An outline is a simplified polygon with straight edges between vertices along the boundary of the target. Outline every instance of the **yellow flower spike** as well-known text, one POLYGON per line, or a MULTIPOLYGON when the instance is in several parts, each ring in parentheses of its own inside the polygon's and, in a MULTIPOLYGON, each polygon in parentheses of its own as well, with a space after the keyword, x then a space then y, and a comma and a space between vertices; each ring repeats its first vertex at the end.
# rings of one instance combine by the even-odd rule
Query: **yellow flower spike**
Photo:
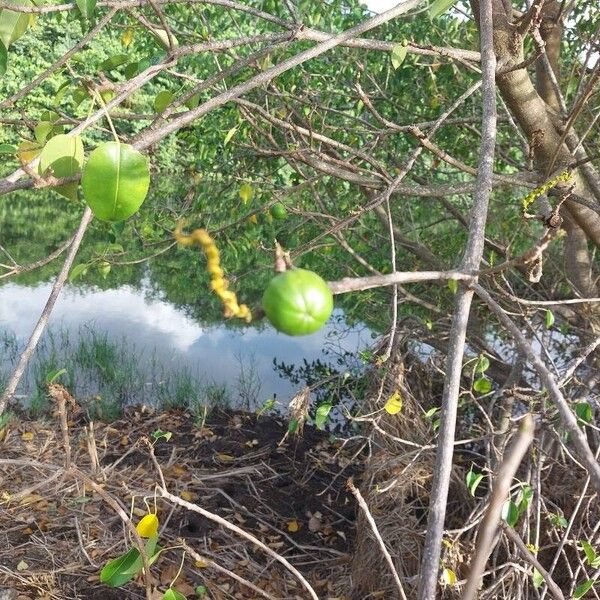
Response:
POLYGON ((136 526, 136 530, 141 538, 151 538, 157 536, 158 532, 159 522, 156 514, 147 514, 140 520, 136 526))
MULTIPOLYGON (((202 248, 207 259, 207 270, 211 277, 210 287, 217 295, 221 300, 224 306, 224 316, 227 318, 235 316, 242 319, 249 323, 252 319, 251 310, 245 305, 238 305, 236 294, 234 292, 227 290, 228 282, 224 277, 224 273, 220 265, 219 251, 209 233, 203 229, 194 230, 190 235, 182 234, 182 228, 183 224, 179 222, 176 227, 174 235, 179 244, 186 246, 196 245, 202 248)), ((139 523, 141 524, 146 517, 139 523)))

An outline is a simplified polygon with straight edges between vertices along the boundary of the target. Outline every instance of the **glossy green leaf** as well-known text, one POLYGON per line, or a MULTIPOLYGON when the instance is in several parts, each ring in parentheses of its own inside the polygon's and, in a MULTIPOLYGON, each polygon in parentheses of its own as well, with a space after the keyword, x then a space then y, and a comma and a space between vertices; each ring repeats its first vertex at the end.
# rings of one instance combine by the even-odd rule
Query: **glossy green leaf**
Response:
POLYGON ((532 577, 532 581, 534 588, 539 589, 544 582, 544 579, 537 569, 534 568, 532 577))
POLYGON ((43 144, 46 140, 53 128, 52 124, 46 121, 42 121, 34 127, 34 136, 39 143, 43 144))
POLYGON ((545 324, 547 329, 550 329, 553 325, 555 321, 555 318, 553 312, 549 309, 547 309, 545 315, 545 324))
POLYGON ((296 418, 292 418, 289 423, 288 426, 288 433, 291 434, 295 434, 298 429, 299 423, 297 419, 296 418))
POLYGON ((468 488, 470 493, 474 498, 475 492, 478 486, 484 477, 483 473, 479 473, 475 471, 471 468, 466 476, 466 484, 468 488))
MULTIPOLYGON (((24 34, 29 24, 30 16, 28 13, 20 13, 5 9, 0 10, 0 38, 6 50, 10 47, 10 45, 24 34)), ((22 6, 32 6, 31 0, 7 0, 7 3, 22 6)))
POLYGON ((490 366, 490 362, 488 358, 484 355, 480 355, 475 366, 475 372, 483 374, 484 373, 488 370, 490 366))
POLYGON ((593 418, 593 413, 591 405, 587 401, 583 401, 575 404, 575 412, 579 420, 586 424, 591 422, 593 418))
POLYGON ((84 19, 89 19, 93 18, 96 6, 96 0, 76 0, 76 3, 81 15, 84 19))
POLYGON ((407 54, 407 44, 405 43, 395 44, 392 49, 391 56, 391 60, 393 68, 397 69, 401 66, 405 59, 407 54))
POLYGON ((185 596, 176 590, 170 588, 164 593, 163 598, 163 600, 187 600, 186 596, 185 596))
POLYGON ((156 113, 162 113, 169 105, 173 99, 173 93, 167 90, 163 90, 158 93, 155 98, 154 103, 154 109, 156 113))
POLYGON ((125 54, 116 54, 103 61, 100 66, 100 69, 104 71, 109 71, 123 65, 129 61, 129 56, 125 54))
POLYGON ((328 418, 330 412, 332 408, 332 404, 328 403, 324 403, 317 407, 315 418, 315 423, 318 429, 323 429, 324 426, 328 418))
POLYGON ((474 381, 473 389, 477 392, 481 394, 485 394, 489 393, 492 389, 492 381, 485 377, 481 377, 474 381))
MULTIPOLYGON (((69 177, 79 173, 84 161, 84 151, 82 142, 80 136, 69 136, 61 134, 50 139, 44 147, 40 155, 39 171, 42 175, 50 168, 54 177, 58 178, 69 177)), ((63 185, 53 188, 56 192, 70 199, 77 200, 77 190, 78 184, 74 182, 63 185)), ((47 125, 51 127, 47 122, 43 122, 47 125)))
POLYGON ((77 278, 85 275, 89 269, 89 265, 86 263, 81 263, 72 268, 69 274, 68 280, 71 284, 77 278))
MULTIPOLYGON (((143 561, 138 548, 132 548, 122 556, 108 562, 101 571, 100 576, 100 581, 111 587, 119 587, 125 584, 135 577, 143 568, 143 561)), ((145 551, 149 559, 151 565, 156 559, 160 550, 157 544, 157 536, 149 539, 145 546, 145 551)))
POLYGON ((6 73, 8 65, 8 53, 6 48, 2 42, 0 42, 0 77, 6 73))
POLYGON ((94 213, 99 219, 107 221, 123 221, 136 213, 146 198, 150 182, 150 176, 147 158, 131 146, 117 142, 106 142, 93 151, 83 169, 82 182, 83 193, 86 201, 94 213))
POLYGON ((583 540, 580 542, 583 550, 586 556, 586 562, 593 568, 598 568, 600 565, 600 558, 593 547, 589 542, 583 540))
POLYGON ((184 103, 187 108, 191 110, 195 108, 199 105, 200 98, 200 94, 198 93, 193 95, 189 98, 184 103))
POLYGON ((0 154, 16 154, 17 150, 17 147, 11 144, 0 144, 0 154))
POLYGON ((574 591, 573 596, 574 599, 578 599, 583 597, 594 585, 594 580, 589 579, 583 583, 578 586, 574 591))
POLYGON ((510 500, 509 500, 504 503, 502 511, 502 519, 506 521, 509 526, 514 527, 518 521, 520 515, 519 510, 516 504, 510 500))
POLYGON ((430 18, 433 19, 441 15, 450 9, 458 0, 436 0, 429 6, 428 10, 430 18))

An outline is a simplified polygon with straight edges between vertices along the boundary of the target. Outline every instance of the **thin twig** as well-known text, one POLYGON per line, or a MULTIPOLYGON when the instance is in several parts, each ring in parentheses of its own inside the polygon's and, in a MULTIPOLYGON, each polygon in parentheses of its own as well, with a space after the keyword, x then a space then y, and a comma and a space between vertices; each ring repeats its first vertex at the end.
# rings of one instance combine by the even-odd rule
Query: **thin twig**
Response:
POLYGON ((348 487, 355 497, 359 505, 364 512, 374 535, 390 568, 393 577, 397 587, 401 600, 407 600, 402 583, 395 567, 389 551, 387 549, 366 502, 360 492, 353 483, 352 478, 349 478, 347 485, 348 487))
POLYGON ((512 481, 523 458, 533 439, 535 426, 531 415, 527 415, 523 419, 514 443, 507 452, 494 479, 490 501, 484 518, 480 526, 477 537, 477 543, 470 566, 470 573, 461 600, 473 600, 476 596, 488 558, 492 550, 501 516, 502 508, 509 494, 512 481))

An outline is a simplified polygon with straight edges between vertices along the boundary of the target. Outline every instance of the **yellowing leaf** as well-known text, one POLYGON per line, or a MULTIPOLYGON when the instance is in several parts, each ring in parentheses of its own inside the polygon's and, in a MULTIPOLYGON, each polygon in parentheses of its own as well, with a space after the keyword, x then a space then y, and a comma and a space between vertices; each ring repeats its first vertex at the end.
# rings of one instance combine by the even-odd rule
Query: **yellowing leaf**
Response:
POLYGON ((455 585, 457 581, 457 577, 454 571, 450 569, 446 568, 444 568, 442 574, 442 580, 444 584, 449 585, 455 585))
POLYGON ((198 494, 185 490, 180 493, 180 497, 184 500, 189 502, 193 502, 198 499, 198 494))
POLYGON ((237 131, 237 126, 229 130, 225 137, 224 141, 224 145, 227 145, 231 140, 237 131))
POLYGON ((292 533, 294 533, 298 531, 300 527, 298 521, 294 519, 294 520, 291 521, 287 523, 287 530, 292 533))
POLYGON ((236 459, 232 456, 228 454, 222 453, 218 453, 217 456, 218 460, 222 462, 231 462, 235 460, 236 459))
POLYGON ((27 563, 23 560, 22 560, 17 564, 16 569, 19 572, 27 570, 29 567, 28 563, 27 563))
POLYGON ((154 514, 147 514, 137 523, 136 530, 141 538, 150 538, 155 537, 158 533, 159 522, 157 516, 154 514))
POLYGON ((253 196, 253 190, 251 184, 245 183, 240 187, 239 194, 240 198, 245 206, 252 198, 253 196))
POLYGON ((132 43, 134 36, 134 32, 132 28, 128 27, 122 35, 121 40, 123 46, 127 47, 132 43))
POLYGON ((400 412, 402 408, 403 404, 402 398, 399 391, 397 390, 389 397, 384 406, 385 411, 390 415, 394 415, 400 412))
POLYGON ((28 441, 32 441, 34 438, 34 433, 32 432, 24 432, 21 436, 22 440, 28 442, 28 441))
POLYGON ((256 224, 258 223, 258 220, 256 214, 254 214, 249 217, 248 218, 247 220, 249 223, 256 224))
POLYGON ((17 155, 20 161, 26 164, 38 157, 42 150, 42 146, 36 142, 25 140, 19 144, 17 151, 17 155))
POLYGON ((209 565, 209 563, 203 560, 196 560, 194 564, 195 567, 198 568, 207 568, 209 565))

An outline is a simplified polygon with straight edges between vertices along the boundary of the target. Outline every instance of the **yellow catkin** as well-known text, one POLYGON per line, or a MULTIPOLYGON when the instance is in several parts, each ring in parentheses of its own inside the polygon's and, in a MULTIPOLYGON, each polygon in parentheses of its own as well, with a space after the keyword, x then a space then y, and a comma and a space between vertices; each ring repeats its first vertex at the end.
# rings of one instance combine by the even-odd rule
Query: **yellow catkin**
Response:
POLYGON ((220 299, 224 307, 224 315, 226 318, 235 317, 243 319, 247 322, 250 322, 252 318, 250 309, 244 304, 238 304, 236 294, 228 289, 228 282, 224 277, 224 273, 220 265, 220 261, 219 252, 212 237, 203 229, 196 229, 188 235, 182 233, 181 224, 178 224, 174 234, 178 243, 185 246, 200 246, 202 249, 207 259, 207 269, 211 278, 210 287, 220 299))
POLYGON ((540 196, 547 193, 551 189, 562 182, 567 182, 570 180, 571 176, 570 172, 564 171, 556 177, 543 184, 524 197, 522 201, 523 211, 526 212, 531 204, 540 196))

